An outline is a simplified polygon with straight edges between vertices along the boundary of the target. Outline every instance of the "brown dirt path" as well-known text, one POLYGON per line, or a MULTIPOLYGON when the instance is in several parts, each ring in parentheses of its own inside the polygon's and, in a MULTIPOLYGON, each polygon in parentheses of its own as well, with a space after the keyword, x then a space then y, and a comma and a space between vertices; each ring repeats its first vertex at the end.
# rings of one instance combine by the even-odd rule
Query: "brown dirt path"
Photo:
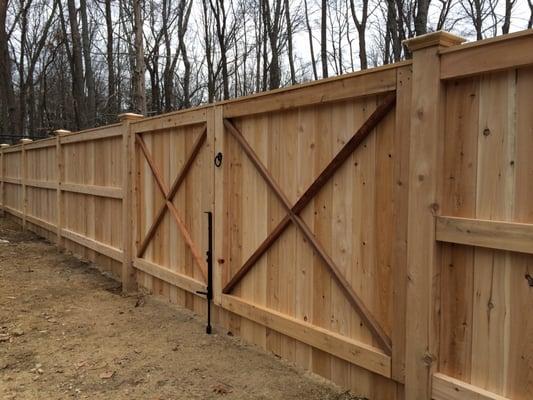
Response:
POLYGON ((204 333, 204 322, 186 310, 175 308, 151 298, 145 298, 142 306, 136 307, 137 297, 123 297, 116 282, 102 275, 95 269, 71 256, 59 253, 56 248, 31 234, 21 232, 20 226, 0 217, 0 399, 9 399, 248 399, 355 399, 351 395, 315 376, 304 372, 235 338, 217 334, 208 337, 204 333))

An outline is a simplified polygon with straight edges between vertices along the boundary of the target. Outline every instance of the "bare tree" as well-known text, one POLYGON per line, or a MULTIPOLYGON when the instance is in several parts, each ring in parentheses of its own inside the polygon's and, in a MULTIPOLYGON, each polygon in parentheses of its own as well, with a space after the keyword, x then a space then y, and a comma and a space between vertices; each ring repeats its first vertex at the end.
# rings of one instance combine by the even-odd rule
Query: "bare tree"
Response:
POLYGON ((142 16, 143 0, 133 0, 133 9, 134 19, 133 23, 135 58, 135 65, 133 73, 133 104, 132 104, 134 111, 143 115, 146 115, 147 111, 146 102, 145 77, 144 45, 143 42, 143 18, 142 16))
POLYGON ((359 49, 360 68, 363 70, 368 68, 367 54, 366 47, 366 33, 368 17, 368 10, 369 0, 362 0, 361 17, 359 18, 356 11, 354 0, 350 0, 350 8, 352 17, 358 33, 359 49))
POLYGON ((318 75, 317 71, 315 53, 314 55, 313 34, 312 35, 313 30, 311 24, 310 24, 308 7, 307 0, 304 0, 304 4, 305 18, 307 30, 310 49, 311 63, 312 66, 314 79, 316 80, 318 79, 318 75))
MULTIPOLYGON (((71 51, 67 46, 67 54, 69 54, 72 77, 72 91, 74 102, 74 107, 76 119, 76 126, 80 129, 88 128, 87 115, 87 106, 84 86, 85 86, 83 66, 82 46, 81 39, 77 17, 77 12, 75 0, 67 0, 68 15, 72 47, 71 51)), ((63 28, 66 36, 67 36, 66 25, 64 23, 63 28)))
POLYGON ((504 34, 508 34, 510 29, 511 23, 511 17, 513 8, 516 4, 516 0, 505 0, 505 11, 503 23, 502 28, 502 33, 504 34))
POLYGON ((321 52, 322 74, 323 79, 328 77, 328 66, 327 43, 327 19, 328 7, 327 0, 322 0, 321 7, 321 25, 320 29, 321 31, 321 52))
POLYGON ((421 35, 427 33, 428 15, 430 0, 417 0, 416 5, 416 14, 414 22, 416 35, 421 35))
POLYGON ((82 41, 84 61, 85 71, 85 82, 87 90, 87 112, 88 126, 94 126, 96 122, 96 91, 94 74, 92 64, 90 35, 89 30, 89 24, 87 14, 87 5, 86 0, 80 0, 80 10, 82 30, 82 41))
POLYGON ((20 132, 20 128, 18 125, 20 118, 18 114, 17 103, 13 86, 12 71, 12 62, 9 50, 9 41, 11 35, 6 26, 8 1, 0 1, 0 100, 2 108, 1 118, 3 126, 3 131, 20 132))
POLYGON ((529 29, 533 28, 533 0, 528 0, 528 4, 530 9, 530 17, 528 23, 528 29, 529 29))

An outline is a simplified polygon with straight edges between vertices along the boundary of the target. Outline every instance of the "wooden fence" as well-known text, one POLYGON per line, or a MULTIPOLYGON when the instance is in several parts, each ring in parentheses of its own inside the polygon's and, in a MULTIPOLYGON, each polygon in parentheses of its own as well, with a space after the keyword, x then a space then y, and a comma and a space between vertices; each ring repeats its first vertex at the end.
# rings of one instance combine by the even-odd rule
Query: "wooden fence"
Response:
POLYGON ((126 291, 140 286, 175 303, 205 314, 206 263, 208 228, 204 212, 214 212, 214 319, 219 326, 354 391, 367 399, 501 399, 524 400, 533 396, 533 157, 533 31, 527 31, 466 45, 454 35, 438 32, 407 41, 414 57, 408 62, 147 119, 125 113, 120 124, 77 133, 59 132, 55 138, 1 149, 1 209, 20 220, 25 227, 98 264, 121 280, 126 291))

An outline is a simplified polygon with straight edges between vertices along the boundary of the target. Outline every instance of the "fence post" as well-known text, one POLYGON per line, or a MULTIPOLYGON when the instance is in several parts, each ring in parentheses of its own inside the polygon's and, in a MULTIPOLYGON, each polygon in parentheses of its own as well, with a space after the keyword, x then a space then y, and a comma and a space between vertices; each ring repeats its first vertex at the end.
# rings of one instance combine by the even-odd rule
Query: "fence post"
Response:
POLYGON ((27 203, 28 203, 27 198, 27 185, 26 185, 28 169, 27 160, 27 156, 25 146, 33 140, 26 138, 20 140, 22 150, 21 155, 21 172, 22 194, 22 225, 24 232, 26 229, 27 203))
POLYGON ((56 182, 57 186, 56 193, 56 235, 57 245, 61 250, 64 246, 62 233, 63 223, 63 197, 62 193, 61 184, 64 178, 64 159, 63 152, 61 144, 61 136, 71 132, 67 130, 55 130, 54 133, 56 137, 56 182))
POLYGON ((131 132, 130 126, 132 122, 143 118, 142 115, 131 113, 124 113, 117 116, 122 124, 123 134, 123 152, 122 157, 123 161, 122 186, 123 191, 122 200, 122 222, 123 242, 122 246, 123 254, 123 258, 121 275, 122 289, 124 293, 130 292, 136 290, 135 272, 133 268, 133 243, 135 234, 134 229, 134 214, 133 199, 135 187, 135 179, 133 179, 133 173, 135 166, 135 145, 134 136, 131 132))
POLYGON ((463 42, 463 38, 444 32, 435 32, 410 39, 405 42, 413 56, 411 111, 409 177, 407 275, 406 340, 405 398, 411 400, 427 400, 431 398, 431 379, 437 365, 439 325, 438 313, 439 281, 439 265, 438 246, 435 240, 435 217, 439 212, 439 191, 442 167, 444 96, 444 86, 440 79, 440 63, 439 52, 441 48, 457 45, 463 42))
POLYGON ((1 156, 0 161, 0 173, 1 177, 0 188, 0 203, 1 201, 0 216, 4 217, 5 213, 5 186, 4 184, 6 164, 5 159, 4 153, 4 149, 9 147, 9 145, 7 144, 0 144, 0 152, 1 156))

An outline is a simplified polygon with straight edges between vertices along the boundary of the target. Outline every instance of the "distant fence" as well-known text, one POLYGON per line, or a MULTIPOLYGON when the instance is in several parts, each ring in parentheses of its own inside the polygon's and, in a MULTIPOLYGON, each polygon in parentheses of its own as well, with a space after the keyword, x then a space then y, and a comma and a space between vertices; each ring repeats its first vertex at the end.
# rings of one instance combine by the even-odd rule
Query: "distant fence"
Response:
POLYGON ((409 40, 412 61, 147 119, 126 113, 119 124, 77 133, 58 132, 57 137, 1 149, 1 207, 28 228, 103 267, 121 280, 126 291, 139 285, 170 301, 204 314, 207 271, 205 256, 209 239, 205 211, 214 212, 214 298, 216 322, 227 330, 346 387, 369 399, 530 399, 533 395, 531 382, 533 327, 533 184, 533 31, 528 31, 462 46, 460 38, 440 32, 409 40))

